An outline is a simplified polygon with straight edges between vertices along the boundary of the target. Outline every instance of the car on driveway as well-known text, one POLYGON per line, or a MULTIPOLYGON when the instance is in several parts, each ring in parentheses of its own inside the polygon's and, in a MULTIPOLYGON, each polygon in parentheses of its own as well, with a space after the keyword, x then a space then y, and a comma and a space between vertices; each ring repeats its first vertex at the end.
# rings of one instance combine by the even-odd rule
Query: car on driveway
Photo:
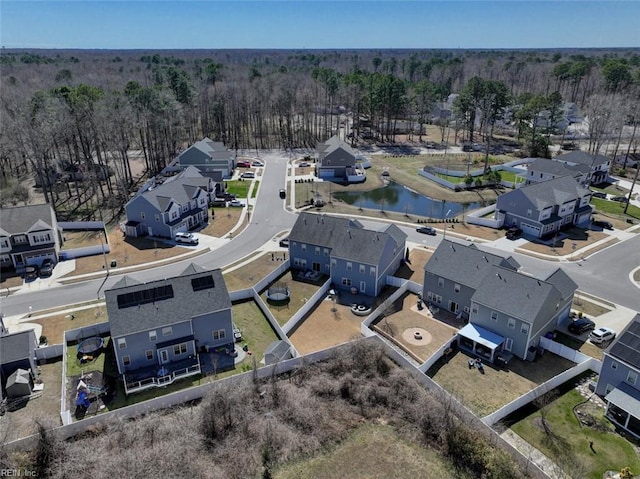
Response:
POLYGON ((599 344, 605 343, 610 341, 614 339, 616 335, 616 331, 610 328, 606 327, 600 327, 590 332, 589 338, 592 343, 599 344))
POLYGON ((576 320, 571 323, 568 327, 569 332, 579 335, 584 333, 595 329, 595 323, 591 320, 583 317, 576 320))
POLYGON ((436 236, 436 230, 432 227, 428 226, 424 226, 416 229, 417 232, 420 233, 430 235, 436 236))
POLYGON ((175 239, 176 243, 180 243, 197 245, 199 243, 199 239, 196 234, 187 232, 177 232, 175 235, 175 239))
POLYGON ((229 206, 232 207, 244 207, 245 205, 243 202, 237 199, 236 199, 229 201, 229 206))
POLYGON ((594 220, 596 221, 592 221, 592 225, 598 227, 609 230, 613 230, 613 226, 610 222, 601 220, 594 220))
POLYGON ((29 265, 25 267, 24 274, 24 279, 28 281, 32 280, 37 279, 39 274, 39 270, 37 266, 33 265, 29 265))
POLYGON ((52 275, 53 269, 55 265, 54 264, 52 259, 48 258, 43 261, 43 262, 40 268, 39 273, 40 277, 47 277, 52 275))
POLYGON ((249 168, 251 167, 251 163, 248 161, 241 160, 236 163, 236 166, 239 168, 249 168))
POLYGON ((592 191, 592 197, 596 198, 607 199, 607 194, 603 192, 597 191, 592 191))
POLYGON ((625 196, 617 196, 610 199, 612 201, 623 203, 627 203, 628 202, 628 198, 625 196))
POLYGON ((505 235, 507 239, 512 240, 514 240, 520 237, 522 233, 521 229, 516 227, 512 227, 507 230, 507 231, 505 235))
POLYGON ((255 178, 255 173, 253 172, 245 172, 241 174, 241 178, 246 179, 251 179, 255 178))
POLYGON ((262 161, 253 161, 251 164, 252 167, 264 167, 264 163, 260 162, 262 161))
POLYGON ((282 238, 279 242, 279 246, 284 248, 288 248, 289 246, 289 238, 288 236, 284 238, 282 238))

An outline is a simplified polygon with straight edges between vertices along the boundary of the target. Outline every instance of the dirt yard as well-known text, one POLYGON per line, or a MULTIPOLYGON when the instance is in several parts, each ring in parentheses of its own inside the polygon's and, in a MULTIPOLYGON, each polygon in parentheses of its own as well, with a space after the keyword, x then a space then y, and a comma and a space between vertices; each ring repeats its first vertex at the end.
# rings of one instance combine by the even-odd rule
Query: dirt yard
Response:
POLYGON ((251 287, 281 265, 281 261, 275 259, 283 257, 284 249, 283 252, 278 252, 273 254, 269 252, 258 256, 249 263, 239 268, 228 272, 224 272, 224 276, 225 282, 229 291, 235 291, 251 287))
POLYGON ((103 322, 107 321, 106 309, 103 303, 86 309, 79 309, 70 313, 59 314, 29 321, 42 325, 42 335, 46 337, 49 344, 62 344, 65 331, 103 322))
MULTIPOLYGON (((566 239, 559 240, 552 244, 535 243, 531 242, 516 250, 526 253, 528 251, 550 255, 563 256, 575 253, 579 257, 580 251, 598 241, 608 237, 605 233, 596 231, 585 231, 577 228, 573 228, 567 231, 569 235, 566 239)), ((588 250, 590 254, 593 250, 588 250)))
POLYGON ((422 284, 424 279, 424 266, 431 256, 433 252, 423 247, 418 247, 410 250, 409 260, 409 264, 403 264, 394 275, 404 279, 408 279, 417 283, 422 284))

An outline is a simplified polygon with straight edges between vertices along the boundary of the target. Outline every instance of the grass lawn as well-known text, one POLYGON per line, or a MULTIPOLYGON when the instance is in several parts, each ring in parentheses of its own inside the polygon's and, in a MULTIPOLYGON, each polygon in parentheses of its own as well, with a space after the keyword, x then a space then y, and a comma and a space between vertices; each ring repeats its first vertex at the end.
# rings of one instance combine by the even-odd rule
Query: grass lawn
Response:
POLYGON ((629 191, 628 189, 621 187, 616 184, 610 184, 604 188, 592 186, 590 188, 595 191, 605 192, 606 193, 617 196, 627 195, 629 191))
POLYGON ((626 216, 624 213, 625 204, 617 202, 596 198, 592 198, 591 203, 596 209, 599 212, 626 217, 632 217, 636 219, 640 219, 640 208, 632 204, 629 205, 626 216))
MULTIPOLYGON (((233 320, 237 327, 242 331, 244 343, 248 344, 250 351, 258 363, 264 357, 264 353, 268 345, 272 342, 279 339, 260 309, 253 300, 251 300, 232 304, 232 310, 233 320)), ((250 357, 245 360, 249 366, 252 362, 250 357)))
MULTIPOLYGON (((234 195, 239 198, 247 198, 249 189, 251 184, 251 180, 230 180, 225 182, 227 192, 234 195)), ((253 191, 257 191, 257 187, 253 191)))
MULTIPOLYGON (((106 356, 105 352, 103 351, 92 361, 81 363, 77 355, 77 344, 68 345, 67 346, 67 353, 66 376, 69 377, 80 375, 85 371, 92 370, 104 371, 105 358, 106 356)), ((110 344, 110 337, 104 337, 104 351, 111 347, 110 344)))
MULTIPOLYGON (((267 253, 255 258, 249 263, 237 269, 224 273, 225 282, 229 291, 235 291, 245 289, 251 287, 279 266, 281 261, 273 261, 271 253, 267 253)), ((284 250, 277 253, 278 257, 282 258, 284 250)))
MULTIPOLYGON (((541 424, 541 412, 537 411, 512 425, 512 430, 560 465, 580 468, 588 479, 601 479, 606 470, 620 471, 623 467, 630 467, 636 474, 640 469, 640 461, 630 442, 616 433, 612 424, 604 418, 604 409, 593 406, 587 413, 594 418, 596 427, 580 426, 572 408, 585 400, 573 387, 547 406, 546 419, 550 432, 546 434, 541 424), (596 454, 591 451, 589 445, 592 440, 596 454)), ((578 477, 573 469, 570 477, 578 477)))
POLYGON ((436 173, 436 176, 440 178, 444 179, 450 182, 451 183, 456 184, 463 183, 465 178, 463 177, 459 177, 447 175, 446 174, 436 173))
POLYGON ((49 344, 62 344, 65 331, 104 322, 107 321, 106 310, 104 303, 102 303, 93 307, 77 310, 72 313, 59 314, 31 321, 30 322, 36 323, 42 325, 42 335, 46 336, 49 344))
POLYGON ((261 296, 280 325, 284 325, 293 315, 321 286, 297 281, 292 278, 291 270, 286 272, 275 280, 272 284, 277 284, 282 283, 287 285, 290 291, 290 299, 289 303, 283 306, 270 305, 267 301, 266 296, 267 290, 261 292, 261 296))
POLYGON ((616 307, 609 308, 599 304, 597 304, 580 295, 581 294, 576 294, 572 304, 574 309, 585 314, 586 316, 594 318, 609 312, 616 307))
POLYGON ((243 208, 221 207, 213 207, 211 210, 211 214, 209 219, 209 223, 205 228, 200 231, 200 233, 219 238, 226 236, 229 232, 237 223, 240 217, 243 208))
POLYGON ((416 477, 425 477, 425 472, 428 471, 428 477, 435 478, 455 477, 465 479, 465 476, 454 470, 452 466, 435 450, 422 447, 398 435, 391 426, 378 424, 369 424, 359 427, 351 432, 347 438, 336 446, 329 449, 310 458, 294 462, 278 468, 272 476, 276 479, 341 479, 347 476, 351 479, 386 479, 392 477, 396 479, 412 479, 416 477))

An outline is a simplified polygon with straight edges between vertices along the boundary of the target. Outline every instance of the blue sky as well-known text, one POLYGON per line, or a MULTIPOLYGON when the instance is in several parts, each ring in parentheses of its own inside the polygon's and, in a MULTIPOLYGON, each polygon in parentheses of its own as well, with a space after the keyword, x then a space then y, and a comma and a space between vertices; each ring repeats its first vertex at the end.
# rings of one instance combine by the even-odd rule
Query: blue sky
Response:
POLYGON ((264 48, 323 49, 356 48, 543 48, 566 47, 640 47, 640 1, 574 1, 566 0, 544 1, 483 1, 376 0, 364 1, 322 1, 314 0, 258 1, 241 0, 177 1, 138 0, 128 1, 40 1, 0 0, 0 43, 7 48, 187 49, 264 48))

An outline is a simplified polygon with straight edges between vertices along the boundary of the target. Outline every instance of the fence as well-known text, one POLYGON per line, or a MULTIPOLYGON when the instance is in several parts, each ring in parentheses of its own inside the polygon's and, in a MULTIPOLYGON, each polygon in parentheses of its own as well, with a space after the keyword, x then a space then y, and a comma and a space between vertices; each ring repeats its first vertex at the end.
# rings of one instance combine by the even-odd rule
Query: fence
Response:
POLYGON ((108 321, 99 323, 89 326, 74 329, 65 331, 64 338, 65 344, 68 342, 79 341, 91 337, 95 336, 99 336, 110 333, 110 325, 108 321))
POLYGON ((104 244, 64 250, 59 253, 59 258, 61 261, 73 259, 82 257, 91 256, 102 254, 106 254, 110 253, 110 248, 109 244, 103 243, 104 244))
POLYGON ((472 224, 491 227, 494 228, 498 228, 502 227, 504 219, 500 220, 493 218, 485 218, 484 216, 493 211, 495 211, 495 204, 482 208, 470 213, 466 217, 466 222, 472 224))
POLYGON ((105 223, 101 221, 80 221, 78 222, 58 222, 58 226, 64 230, 79 230, 77 231, 85 230, 89 231, 98 230, 105 230, 105 223))
POLYGON ((54 345, 50 345, 43 347, 41 347, 35 350, 36 359, 40 361, 46 361, 50 359, 61 357, 64 353, 64 349, 63 344, 56 344, 54 345))
POLYGON ((544 337, 540 337, 540 346, 549 351, 575 363, 581 363, 591 359, 593 359, 596 363, 592 369, 599 374, 601 367, 601 362, 593 358, 569 347, 544 337))
POLYGON ((273 271, 266 276, 253 286, 253 289, 258 292, 264 290, 271 283, 279 277, 289 269, 290 265, 290 259, 286 259, 273 271))
POLYGON ((454 336, 452 340, 448 341, 435 352, 424 362, 420 365, 418 369, 424 373, 426 373, 445 353, 445 351, 449 350, 457 340, 457 336, 454 336))
POLYGON ((305 317, 316 305, 321 300, 326 296, 331 284, 331 280, 329 278, 311 297, 307 299, 303 306, 298 310, 282 328, 285 334, 288 334, 295 329, 298 325, 305 317))

